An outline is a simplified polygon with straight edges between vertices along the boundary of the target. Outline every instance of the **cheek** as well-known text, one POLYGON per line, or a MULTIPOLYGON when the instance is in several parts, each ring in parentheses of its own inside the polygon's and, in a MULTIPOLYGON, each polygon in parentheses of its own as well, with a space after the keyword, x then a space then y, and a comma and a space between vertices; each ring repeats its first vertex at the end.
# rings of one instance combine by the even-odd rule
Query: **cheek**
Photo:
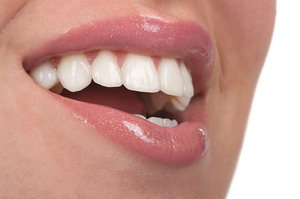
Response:
POLYGON ((254 82, 259 73, 264 61, 270 42, 273 30, 275 14, 276 0, 242 0, 244 1, 236 0, 208 0, 209 18, 212 31, 214 35, 215 43, 219 60, 217 60, 220 64, 225 77, 226 78, 237 76, 241 77, 245 76, 254 82))
POLYGON ((224 12, 229 21, 232 32, 235 36, 243 41, 247 44, 251 46, 260 46, 256 44, 262 44, 269 43, 269 40, 273 31, 274 18, 275 14, 275 0, 267 0, 263 1, 259 0, 245 1, 238 1, 232 0, 230 1, 224 1, 225 3, 224 8, 224 12))
POLYGON ((20 0, 16 1, 6 0, 1 0, 0 3, 0 11, 1 15, 0 20, 0 30, 3 28, 14 15, 17 12, 26 4, 28 0, 20 0))
POLYGON ((257 0, 242 0, 244 1, 236 0, 212 0, 211 3, 211 10, 216 17, 215 20, 219 20, 216 23, 219 34, 226 34, 228 38, 225 37, 225 39, 235 40, 235 45, 248 45, 248 50, 250 46, 251 47, 267 45, 267 47, 272 34, 275 15, 275 10, 276 0, 263 0, 265 1, 257 0))

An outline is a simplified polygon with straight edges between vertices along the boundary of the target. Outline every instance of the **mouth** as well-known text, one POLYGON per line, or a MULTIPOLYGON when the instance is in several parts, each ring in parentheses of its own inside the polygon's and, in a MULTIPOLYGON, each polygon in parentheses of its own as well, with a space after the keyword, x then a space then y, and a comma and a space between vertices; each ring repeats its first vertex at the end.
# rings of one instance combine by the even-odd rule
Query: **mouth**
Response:
POLYGON ((26 56, 23 64, 24 68, 36 83, 43 87, 57 102, 62 104, 70 111, 70 115, 90 129, 108 137, 128 149, 153 159, 172 164, 188 164, 196 161, 204 157, 208 149, 208 132, 206 108, 207 103, 205 99, 211 76, 213 64, 213 50, 212 43, 208 34, 203 28, 193 22, 177 21, 168 22, 153 18, 137 17, 90 23, 73 29, 39 48, 36 52, 26 56))

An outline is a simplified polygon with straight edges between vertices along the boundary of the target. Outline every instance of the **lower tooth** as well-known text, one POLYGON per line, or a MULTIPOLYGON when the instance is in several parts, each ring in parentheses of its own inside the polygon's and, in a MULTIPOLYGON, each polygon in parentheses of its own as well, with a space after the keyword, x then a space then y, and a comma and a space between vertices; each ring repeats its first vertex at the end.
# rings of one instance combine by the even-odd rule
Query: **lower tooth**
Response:
POLYGON ((138 114, 133 114, 136 116, 146 120, 146 117, 142 115, 138 114))
POLYGON ((164 119, 157 117, 151 117, 147 119, 149 121, 159 126, 172 128, 177 126, 178 124, 176 120, 164 119))
POLYGON ((163 126, 163 119, 156 117, 151 117, 147 119, 149 121, 159 126, 163 126))
POLYGON ((157 117, 151 117, 147 119, 145 116, 138 114, 133 114, 138 117, 149 121, 150 122, 155 124, 159 126, 173 128, 177 126, 178 126, 178 122, 175 119, 171 120, 166 118, 164 119, 157 117))
POLYGON ((172 128, 178 125, 178 123, 174 118, 173 120, 167 119, 163 119, 163 123, 165 127, 169 127, 172 128))

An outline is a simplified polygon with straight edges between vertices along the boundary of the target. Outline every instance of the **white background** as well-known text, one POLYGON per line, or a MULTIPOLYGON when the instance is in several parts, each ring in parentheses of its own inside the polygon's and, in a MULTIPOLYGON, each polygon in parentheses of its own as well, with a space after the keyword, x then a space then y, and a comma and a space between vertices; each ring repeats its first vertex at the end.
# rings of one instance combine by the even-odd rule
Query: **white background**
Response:
POLYGON ((277 17, 274 35, 269 54, 266 61, 256 92, 244 143, 236 173, 227 198, 230 199, 300 199, 300 0, 277 0, 277 17))

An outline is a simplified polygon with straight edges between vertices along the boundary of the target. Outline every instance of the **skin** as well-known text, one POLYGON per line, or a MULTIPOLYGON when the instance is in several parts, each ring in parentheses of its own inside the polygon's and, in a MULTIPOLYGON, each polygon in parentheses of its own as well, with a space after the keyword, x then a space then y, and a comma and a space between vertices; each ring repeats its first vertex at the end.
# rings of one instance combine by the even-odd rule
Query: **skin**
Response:
POLYGON ((242 142, 254 90, 260 72, 271 40, 275 15, 275 0, 255 0, 249 1, 227 0, 122 0, 122 4, 116 0, 89 1, 27 0, 10 1, 2 0, 0 4, 0 58, 1 62, 0 73, 0 198, 206 198, 225 198, 232 178, 242 142), (77 123, 45 94, 43 90, 36 86, 31 79, 24 71, 22 64, 24 55, 30 53, 39 43, 63 33, 73 27, 92 21, 139 14, 164 17, 170 16, 185 20, 191 20, 203 26, 209 33, 214 43, 215 55, 213 75, 211 84, 207 91, 210 147, 204 159, 190 165, 172 166, 156 162, 131 152, 105 138, 92 133, 84 126, 77 123))

